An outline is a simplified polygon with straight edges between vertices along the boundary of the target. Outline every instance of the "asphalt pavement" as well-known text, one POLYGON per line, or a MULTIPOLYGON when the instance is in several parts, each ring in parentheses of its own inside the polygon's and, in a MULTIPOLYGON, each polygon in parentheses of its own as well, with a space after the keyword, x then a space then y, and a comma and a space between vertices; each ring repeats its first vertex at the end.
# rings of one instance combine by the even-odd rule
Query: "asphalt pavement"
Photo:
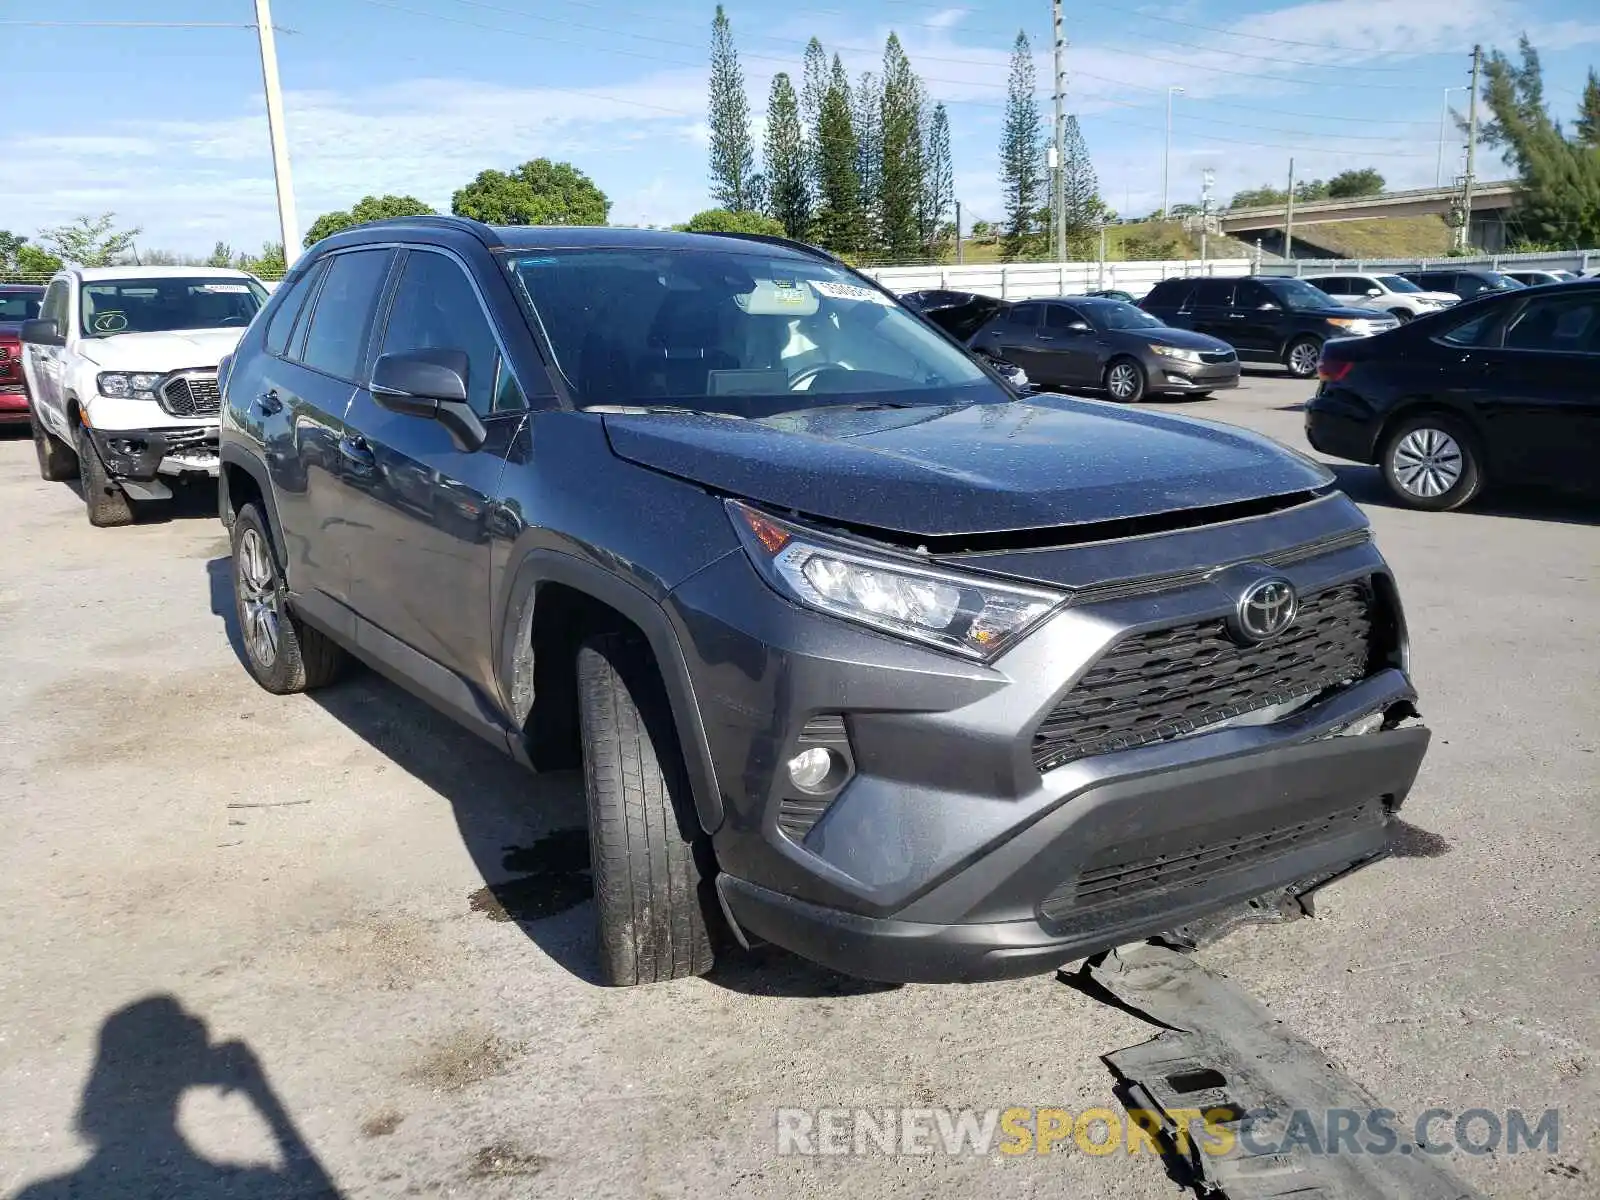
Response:
MULTIPOLYGON (((776 951, 727 959, 711 977, 624 991, 594 983, 580 785, 574 773, 535 778, 370 673, 315 696, 272 698, 249 681, 231 646, 227 543, 202 494, 151 524, 95 531, 71 487, 40 482, 26 438, 0 436, 0 1195, 57 1196, 737 1196, 1174 1197, 1185 1195, 1151 1153, 1090 1154, 1066 1140, 1052 1154, 780 1154, 778 1109, 1120 1109, 1102 1055, 1151 1037, 1153 1027, 1047 977, 991 985, 879 987, 839 977, 776 951)), ((1490 1196, 1574 1199, 1600 1194, 1600 819, 1600 512, 1548 499, 1494 496, 1463 514, 1417 514, 1387 505, 1373 469, 1340 467, 1342 483, 1365 507, 1403 588, 1422 710, 1436 737, 1408 806, 1401 855, 1327 889, 1315 920, 1242 930, 1199 953, 1409 1122, 1428 1109, 1560 1112, 1556 1148, 1450 1154, 1449 1169, 1490 1196)), ((1300 449, 1304 385, 1264 372, 1232 394, 1160 407, 1250 426, 1300 449)))

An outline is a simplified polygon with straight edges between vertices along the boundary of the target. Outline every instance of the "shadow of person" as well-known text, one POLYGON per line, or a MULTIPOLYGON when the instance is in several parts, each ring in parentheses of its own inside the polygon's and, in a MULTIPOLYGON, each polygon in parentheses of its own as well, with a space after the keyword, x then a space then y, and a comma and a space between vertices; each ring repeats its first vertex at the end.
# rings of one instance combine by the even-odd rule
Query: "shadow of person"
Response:
POLYGON ((277 1098, 253 1052, 242 1042, 212 1043, 205 1023, 167 994, 143 998, 113 1013, 102 1025, 96 1057, 75 1119, 78 1132, 94 1146, 90 1159, 72 1172, 29 1185, 14 1200, 44 1200, 185 1197, 239 1200, 336 1200, 339 1194, 277 1098), (270 1129, 282 1159, 281 1167, 216 1163, 198 1156, 177 1128, 178 1107, 185 1092, 194 1087, 215 1087, 247 1097, 270 1129))

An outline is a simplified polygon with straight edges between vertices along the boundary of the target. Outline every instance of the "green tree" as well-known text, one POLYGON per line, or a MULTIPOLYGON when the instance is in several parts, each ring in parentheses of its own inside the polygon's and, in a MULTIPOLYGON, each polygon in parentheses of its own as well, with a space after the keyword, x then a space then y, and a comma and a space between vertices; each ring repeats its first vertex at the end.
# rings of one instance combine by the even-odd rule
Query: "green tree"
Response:
POLYGON ((860 182, 857 165, 857 141, 853 126, 850 88, 848 76, 839 57, 835 54, 828 86, 819 109, 817 143, 817 212, 813 228, 815 240, 821 245, 841 255, 858 255, 861 249, 864 233, 860 182))
POLYGON ((235 255, 231 246, 226 242, 219 240, 215 243, 213 250, 206 260, 204 265, 222 268, 230 267, 234 264, 235 255))
POLYGON ((1099 194, 1097 176, 1076 116, 1068 115, 1065 120, 1063 143, 1063 192, 1066 236, 1065 253, 1069 259, 1087 258, 1098 251, 1098 230, 1104 219, 1105 206, 1099 194))
POLYGON ((1295 187, 1295 197, 1297 203, 1326 199, 1330 194, 1330 184, 1326 181, 1320 179, 1298 182, 1295 187))
POLYGON ((1591 149, 1600 150, 1600 76, 1593 67, 1588 70, 1586 85, 1580 101, 1580 113, 1575 125, 1577 140, 1583 145, 1591 149))
POLYGON ((930 256, 936 257, 943 242, 953 239, 953 228, 948 221, 954 202, 954 176, 948 116, 944 104, 935 104, 930 118, 923 156, 924 168, 918 220, 922 244, 930 256))
POLYGON ((712 28, 709 112, 711 193, 721 206, 734 212, 754 207, 751 186, 754 173, 754 154, 748 101, 729 21, 721 4, 716 7, 712 28))
POLYGON ((1036 221, 1041 199, 1041 171, 1042 129, 1036 96, 1035 71, 1031 47, 1025 32, 1019 31, 1012 52, 1004 122, 1000 147, 1001 187, 1005 213, 1002 257, 1012 262, 1032 250, 1036 241, 1036 221))
POLYGON ((1586 88, 1574 136, 1569 137, 1545 105, 1541 66, 1537 52, 1525 36, 1519 43, 1520 64, 1496 50, 1486 64, 1482 96, 1494 118, 1483 131, 1486 141, 1500 148, 1518 175, 1517 216, 1524 242, 1569 248, 1600 244, 1600 149, 1590 143, 1591 131, 1584 126, 1591 91, 1600 92, 1600 88, 1586 88))
POLYGON ((283 245, 281 242, 265 242, 261 254, 257 256, 241 253, 236 264, 238 268, 264 279, 278 279, 282 277, 287 268, 283 245))
POLYGON ((864 256, 877 257, 883 254, 881 201, 882 153, 882 115, 883 87, 875 72, 864 71, 859 76, 852 93, 852 124, 857 143, 856 164, 862 212, 862 242, 858 252, 864 256))
POLYGON ((85 215, 75 218, 70 224, 40 231, 40 241, 47 252, 65 262, 81 266, 94 267, 111 265, 130 252, 141 229, 115 230, 115 213, 107 212, 93 218, 85 215))
POLYGON ((891 262, 915 261, 924 251, 928 240, 920 220, 924 188, 923 127, 924 90, 907 57, 897 34, 890 32, 885 46, 879 136, 881 140, 878 212, 882 245, 891 262))
POLYGON ((0 230, 0 276, 29 278, 51 275, 63 266, 61 259, 30 244, 27 237, 0 230))
POLYGON ((774 77, 770 93, 764 153, 765 172, 768 183, 768 208, 790 238, 804 239, 810 231, 811 200, 805 141, 801 127, 798 99, 789 76, 781 71, 774 77))
POLYGON ((435 215, 436 210, 413 196, 387 194, 382 196, 366 195, 349 210, 325 213, 317 218, 304 237, 303 244, 307 249, 324 238, 356 225, 389 218, 424 215, 435 215))
POLYGON ((453 194, 451 211, 456 215, 500 225, 605 225, 611 202, 587 175, 570 165, 542 158, 523 163, 509 174, 495 170, 484 170, 470 183, 453 194))
POLYGON ((785 226, 777 219, 762 213, 747 211, 731 211, 723 209, 712 209, 697 213, 680 228, 685 232, 707 233, 714 232, 747 233, 780 236, 788 236, 785 226))
POLYGON ((1228 205, 1231 209, 1244 209, 1262 207, 1272 207, 1285 204, 1287 200, 1287 191, 1265 184, 1258 188, 1245 190, 1235 194, 1228 205))
POLYGON ((1375 168, 1367 168, 1347 170, 1331 178, 1327 185, 1327 196, 1331 198, 1347 198, 1382 194, 1386 185, 1385 178, 1375 168))

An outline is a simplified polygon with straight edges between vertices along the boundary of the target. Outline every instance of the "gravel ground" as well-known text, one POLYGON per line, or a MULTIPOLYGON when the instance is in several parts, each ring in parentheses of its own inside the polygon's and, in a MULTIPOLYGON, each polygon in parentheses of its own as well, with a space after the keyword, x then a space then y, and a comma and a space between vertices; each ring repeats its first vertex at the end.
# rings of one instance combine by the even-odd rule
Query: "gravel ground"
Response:
MULTIPOLYGON (((38 481, 28 441, 0 437, 0 1043, 0 1194, 37 1196, 784 1196, 1176 1197, 1184 1194, 1151 1155, 780 1157, 773 1113, 787 1106, 1117 1107, 1100 1055, 1150 1036, 1150 1026, 1047 978, 980 986, 883 988, 842 979, 775 952, 727 963, 710 978, 619 992, 593 983, 579 783, 571 773, 533 778, 387 684, 363 674, 317 697, 272 698, 249 681, 229 644, 226 542, 200 496, 160 523, 93 531, 71 489, 38 481)), ((1452 1169, 1491 1196, 1575 1199, 1600 1193, 1600 1016, 1597 1011, 1600 730, 1600 539, 1595 512, 1550 501, 1496 499, 1469 514, 1421 515, 1386 507, 1371 469, 1341 468, 1347 488, 1366 505, 1408 601, 1418 687, 1436 741, 1408 806, 1408 853, 1329 889, 1315 921, 1243 931, 1202 952, 1409 1121, 1426 1108, 1560 1111, 1559 1150, 1452 1156, 1452 1169)), ((1267 374, 1228 396, 1173 408, 1244 424, 1303 447, 1298 407, 1307 387, 1267 374)))

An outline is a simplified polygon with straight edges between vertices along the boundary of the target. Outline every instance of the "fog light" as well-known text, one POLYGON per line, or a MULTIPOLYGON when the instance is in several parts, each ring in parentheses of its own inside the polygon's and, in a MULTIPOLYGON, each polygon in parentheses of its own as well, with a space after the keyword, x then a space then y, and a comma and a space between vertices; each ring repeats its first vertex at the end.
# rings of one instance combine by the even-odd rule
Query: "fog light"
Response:
POLYGON ((832 751, 823 747, 812 747, 801 752, 789 760, 787 766, 792 783, 800 790, 809 793, 814 793, 827 790, 826 785, 834 771, 835 757, 832 751))

